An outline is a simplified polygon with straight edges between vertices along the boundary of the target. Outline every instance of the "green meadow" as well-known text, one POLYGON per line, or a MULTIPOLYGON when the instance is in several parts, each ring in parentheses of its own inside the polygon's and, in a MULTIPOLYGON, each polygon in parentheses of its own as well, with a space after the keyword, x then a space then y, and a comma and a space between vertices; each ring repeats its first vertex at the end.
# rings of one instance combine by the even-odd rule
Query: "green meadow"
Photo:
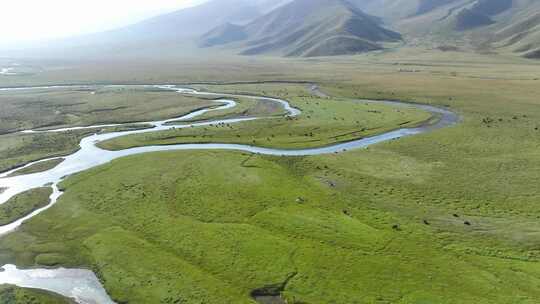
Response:
POLYGON ((99 124, 126 123, 164 119, 179 116, 194 109, 213 104, 209 101, 203 102, 197 98, 182 97, 172 91, 140 86, 116 87, 101 86, 93 87, 82 87, 69 88, 24 90, 14 91, 0 91, 0 134, 6 134, 29 129, 56 129, 66 127, 86 126, 99 124))
POLYGON ((74 302, 56 295, 51 294, 43 291, 31 289, 25 289, 12 286, 0 285, 0 302, 7 304, 17 304, 21 303, 28 304, 73 304, 74 302))
MULTIPOLYGON (((405 49, 395 52, 329 59, 291 60, 264 59, 169 65, 158 66, 164 76, 154 76, 150 67, 128 66, 106 75, 91 69, 68 72, 72 80, 86 82, 96 78, 115 82, 138 70, 136 82, 153 82, 301 80, 316 82, 329 97, 318 97, 303 84, 199 84, 196 88, 226 93, 244 93, 285 98, 304 112, 296 119, 279 118, 284 113, 266 103, 240 99, 237 109, 209 113, 201 120, 264 115, 272 118, 235 124, 182 129, 131 136, 101 143, 104 148, 117 149, 136 146, 193 142, 234 142, 286 148, 312 147, 369 136, 401 126, 414 126, 429 119, 426 113, 408 108, 366 103, 364 99, 390 99, 444 106, 460 114, 461 122, 455 126, 339 154, 304 157, 274 157, 227 151, 185 151, 152 153, 126 157, 67 178, 61 185, 65 192, 56 205, 22 225, 20 229, 0 239, 0 264, 13 263, 21 267, 49 266, 84 267, 94 270, 113 299, 119 303, 256 303, 251 295, 254 290, 275 289, 287 303, 416 303, 476 303, 533 304, 540 300, 540 193, 537 186, 540 182, 540 65, 532 61, 495 56, 433 51, 419 54, 405 49), (215 74, 230 68, 234 73, 215 74)), ((46 73, 22 80, 28 83, 56 82, 60 75, 46 73)))
POLYGON ((56 167, 58 165, 64 161, 64 158, 55 158, 53 159, 47 160, 35 163, 27 167, 19 169, 9 174, 9 177, 31 174, 46 171, 56 167))
MULTIPOLYGON (((174 92, 141 86, 117 87, 98 86, 94 87, 67 88, 47 90, 43 89, 0 92, 0 172, 9 170, 37 160, 68 155, 78 150, 81 139, 95 133, 135 129, 149 127, 145 125, 124 125, 120 127, 106 127, 74 130, 69 132, 51 133, 22 133, 17 131, 32 129, 44 130, 60 128, 147 121, 165 119, 180 116, 200 108, 208 107, 215 103, 208 99, 181 96, 174 92)), ((40 166, 47 165, 43 162, 40 166)))
MULTIPOLYGON (((39 160, 70 155, 78 150, 81 139, 96 133, 122 131, 151 127, 143 124, 144 125, 126 125, 115 127, 93 128, 76 130, 64 132, 30 133, 13 133, 4 135, 0 135, 0 172, 11 170, 39 160)), ((24 171, 24 174, 39 172, 50 168, 56 166, 55 161, 46 161, 46 162, 35 164, 29 167, 13 173, 16 175, 24 171)))
MULTIPOLYGON (((229 86, 221 86, 205 87, 221 92, 264 94, 287 99, 292 106, 301 110, 302 114, 298 117, 274 116, 278 114, 283 114, 283 110, 278 108, 264 116, 265 111, 253 111, 260 115, 243 115, 246 99, 237 99, 240 104, 238 111, 226 110, 224 114, 219 111, 207 113, 201 120, 231 117, 236 115, 250 117, 268 117, 268 119, 255 120, 236 124, 225 123, 193 128, 180 128, 164 131, 126 136, 100 143, 100 147, 111 150, 120 150, 137 146, 185 143, 202 143, 211 142, 248 144, 267 147, 290 148, 305 148, 326 146, 335 143, 348 141, 369 136, 398 128, 415 126, 427 121, 432 117, 429 113, 411 108, 377 104, 352 99, 319 97, 310 92, 306 86, 276 85, 241 86, 243 85, 229 86)), ((276 102, 268 101, 260 101, 254 105, 260 108, 276 108, 276 102), (265 107, 258 105, 261 103, 270 104, 265 107)))
POLYGON ((52 193, 52 189, 49 187, 43 187, 30 190, 16 195, 0 206, 0 225, 7 225, 27 215, 40 208, 47 206, 50 202, 49 198, 52 193))

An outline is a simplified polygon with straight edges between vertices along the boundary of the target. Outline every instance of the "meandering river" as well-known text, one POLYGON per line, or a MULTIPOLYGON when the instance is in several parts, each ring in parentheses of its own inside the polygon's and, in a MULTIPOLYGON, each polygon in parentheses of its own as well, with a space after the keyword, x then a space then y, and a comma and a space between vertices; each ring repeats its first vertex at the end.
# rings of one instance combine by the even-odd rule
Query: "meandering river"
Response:
MULTIPOLYGON (((216 106, 196 111, 180 117, 159 121, 141 122, 137 124, 150 124, 154 128, 91 135, 82 139, 80 143, 80 150, 66 157, 64 161, 54 168, 40 173, 8 177, 13 172, 20 168, 0 174, 0 189, 6 188, 0 195, 0 204, 4 203, 17 194, 49 184, 54 190, 50 198, 50 204, 8 225, 0 226, 0 236, 13 231, 25 221, 41 213, 54 205, 62 194, 58 189, 58 183, 65 177, 104 164, 121 157, 150 152, 181 150, 235 150, 268 155, 285 156, 304 156, 337 153, 348 150, 363 148, 381 142, 427 132, 456 124, 459 120, 458 115, 447 109, 421 104, 413 104, 394 101, 363 101, 365 102, 389 104, 394 106, 415 108, 429 112, 438 119, 434 122, 413 128, 404 128, 357 140, 317 148, 303 149, 288 149, 266 148, 248 145, 215 143, 201 144, 181 144, 165 146, 146 146, 117 151, 102 150, 95 145, 99 142, 126 135, 159 131, 175 128, 186 128, 224 123, 229 124, 265 118, 261 117, 240 118, 170 125, 169 122, 178 122, 191 120, 210 111, 217 111, 235 107, 237 103, 231 99, 237 97, 256 99, 278 103, 287 111, 285 115, 293 117, 302 114, 299 110, 291 106, 287 101, 275 98, 203 92, 167 85, 144 86, 176 91, 180 94, 190 95, 221 96, 216 102, 216 106)), ((108 296, 96 277, 91 271, 80 269, 39 269, 21 270, 12 265, 5 265, 0 273, 0 283, 47 290, 73 299, 82 304, 105 304, 114 303, 108 296)), ((28 133, 51 132, 63 132, 71 130, 99 128, 124 125, 123 123, 67 128, 43 131, 22 131, 28 133)), ((52 90, 87 86, 53 86, 49 87, 5 88, 0 91, 48 89, 52 90)), ((312 91, 318 92, 317 86, 312 86, 312 91)), ((35 162, 26 166, 32 166, 35 162)))

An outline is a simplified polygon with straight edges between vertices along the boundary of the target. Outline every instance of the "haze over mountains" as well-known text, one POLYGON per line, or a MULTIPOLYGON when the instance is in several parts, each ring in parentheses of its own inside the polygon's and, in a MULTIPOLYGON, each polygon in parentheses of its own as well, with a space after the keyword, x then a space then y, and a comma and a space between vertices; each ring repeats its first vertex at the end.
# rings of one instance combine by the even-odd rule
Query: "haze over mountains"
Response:
POLYGON ((203 36, 201 46, 211 46, 239 42, 236 46, 241 49, 241 54, 248 55, 254 55, 272 53, 288 56, 301 56, 305 57, 350 54, 381 49, 380 42, 390 42, 402 40, 400 34, 382 27, 378 19, 364 13, 349 2, 338 0, 296 0, 258 18, 243 27, 230 24, 217 28, 203 36))
POLYGON ((350 0, 366 12, 380 17, 405 36, 409 42, 413 40, 420 43, 436 45, 448 45, 469 48, 487 52, 511 52, 526 57, 532 58, 537 57, 540 49, 540 1, 534 0, 350 0))
POLYGON ((512 53, 529 58, 540 58, 540 1, 536 0, 280 0, 212 0, 201 5, 167 14, 116 30, 77 37, 39 46, 39 54, 53 54, 61 50, 62 57, 69 53, 91 53, 98 56, 108 53, 128 55, 132 53, 151 55, 156 52, 172 54, 200 48, 210 52, 223 52, 235 54, 309 57, 353 54, 408 45, 416 45, 432 48, 489 52, 512 53))

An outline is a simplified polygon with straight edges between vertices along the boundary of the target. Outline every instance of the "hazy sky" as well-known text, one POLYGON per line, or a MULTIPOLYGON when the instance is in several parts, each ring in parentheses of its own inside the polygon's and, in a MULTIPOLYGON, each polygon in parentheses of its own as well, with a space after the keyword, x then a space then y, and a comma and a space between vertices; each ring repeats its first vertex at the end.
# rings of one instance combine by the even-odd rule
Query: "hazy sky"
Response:
POLYGON ((0 44, 11 44, 17 42, 31 41, 68 36, 83 33, 93 32, 110 29, 135 22, 151 16, 204 2, 204 0, 0 0, 0 44))

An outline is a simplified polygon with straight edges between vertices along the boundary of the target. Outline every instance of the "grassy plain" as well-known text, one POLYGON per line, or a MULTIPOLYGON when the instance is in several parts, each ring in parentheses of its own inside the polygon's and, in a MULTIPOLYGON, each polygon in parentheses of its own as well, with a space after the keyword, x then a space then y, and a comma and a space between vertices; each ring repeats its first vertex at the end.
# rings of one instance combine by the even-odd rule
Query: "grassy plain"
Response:
MULTIPOLYGON (((63 185, 66 191, 54 207, 24 224, 19 230, 0 240, 0 263, 11 262, 21 266, 48 265, 83 266, 94 269, 116 301, 143 303, 253 303, 248 294, 254 289, 287 281, 282 295, 292 303, 478 303, 533 304, 540 298, 540 193, 537 186, 540 182, 540 81, 540 65, 532 61, 456 53, 430 52, 417 54, 406 50, 382 54, 339 58, 290 61, 274 59, 224 63, 216 66, 179 64, 170 65, 183 72, 174 74, 170 66, 163 65, 162 80, 237 80, 296 79, 317 81, 333 99, 385 98, 445 105, 461 114, 462 122, 457 126, 373 146, 368 149, 311 157, 279 158, 224 151, 191 151, 145 154, 121 159, 66 179, 63 185)), ((122 78, 128 68, 109 75, 95 70, 69 71, 75 79, 122 78)), ((152 75, 140 69, 136 79, 143 81, 152 75)), ((289 99, 303 98, 290 92, 289 99)), ((241 88, 260 91, 271 89, 241 88)))
MULTIPOLYGON (((266 147, 297 148, 319 147, 338 142, 342 142, 369 136, 393 129, 414 126, 426 121, 432 116, 428 113, 410 108, 376 104, 346 99, 322 98, 312 94, 305 85, 277 84, 259 84, 255 85, 236 85, 204 86, 205 89, 221 92, 262 94, 286 99, 295 107, 302 111, 302 115, 295 117, 274 117, 270 119, 255 120, 238 124, 217 124, 210 126, 169 130, 144 134, 139 134, 123 137, 100 143, 100 147, 113 150, 119 150, 139 146, 184 143, 199 143, 212 142, 249 144, 266 147)), ((222 117, 221 113, 211 113, 202 119, 222 117)), ((245 112, 242 105, 236 113, 245 112)), ((229 110, 227 116, 234 114, 229 110)))
POLYGON ((84 137, 97 132, 110 132, 145 127, 144 125, 73 130, 68 132, 32 134, 24 133, 12 133, 25 129, 38 129, 70 127, 114 123, 148 121, 177 117, 197 109, 215 104, 211 100, 192 97, 181 96, 174 92, 141 87, 102 87, 92 88, 41 90, 27 90, 4 92, 0 92, 0 134, 6 133, 0 136, 0 172, 12 169, 40 159, 68 155, 78 150, 80 140, 84 137))
POLYGON ((0 302, 4 304, 73 304, 74 302, 56 295, 51 294, 43 291, 31 289, 25 289, 7 285, 0 285, 0 302))
MULTIPOLYGON (((27 164, 33 161, 55 157, 65 156, 76 152, 79 148, 80 140, 85 137, 96 133, 105 132, 111 132, 151 127, 143 124, 144 125, 128 125, 117 127, 96 128, 76 130, 64 132, 36 133, 16 133, 4 135, 0 135, 0 172, 10 170, 27 164)), ((45 166, 39 169, 46 169, 45 166)))
POLYGON ((98 86, 98 87, 43 90, 0 91, 0 133, 11 133, 22 130, 85 126, 98 124, 140 122, 171 118, 179 116, 189 111, 213 104, 209 101, 204 101, 200 99, 181 96, 175 92, 143 87, 116 87, 98 86))
MULTIPOLYGON (((213 120, 234 118, 257 117, 278 117, 287 114, 284 110, 282 106, 274 102, 257 99, 238 97, 232 98, 220 96, 221 98, 232 99, 238 104, 233 108, 207 112, 190 120, 186 120, 174 122, 170 122, 171 125, 178 124, 183 124, 187 122, 198 122, 212 119, 213 120)), ((221 92, 218 89, 217 92, 221 92)))
POLYGON ((6 225, 15 221, 25 216, 38 209, 46 206, 50 202, 49 198, 52 193, 52 189, 49 187, 43 187, 26 191, 15 196, 0 206, 0 225, 6 225))
POLYGON ((57 159, 53 159, 40 162, 36 163, 24 168, 15 171, 8 175, 10 177, 31 174, 46 171, 51 169, 55 167, 65 160, 63 159, 65 158, 55 158, 57 159))
MULTIPOLYGON (((96 271, 115 300, 141 303, 164 302, 250 303, 249 292, 253 289, 282 282, 291 276, 284 293, 289 302, 328 303, 368 303, 385 301, 391 303, 510 303, 517 298, 530 303, 539 297, 540 280, 536 275, 540 269, 533 257, 517 255, 512 247, 498 246, 493 257, 487 245, 497 245, 496 240, 472 243, 478 222, 468 214, 450 209, 440 215, 449 218, 457 212, 461 218, 454 220, 464 236, 455 240, 435 222, 432 227, 421 222, 433 219, 425 213, 404 215, 390 210, 387 205, 417 204, 411 192, 403 192, 398 181, 408 185, 407 170, 426 178, 432 171, 428 166, 409 160, 409 167, 403 164, 404 159, 384 158, 387 164, 371 163, 379 152, 356 151, 344 154, 350 159, 368 158, 360 162, 349 162, 341 156, 313 158, 281 158, 256 156, 233 152, 195 152, 168 152, 129 157, 70 178, 63 185, 66 191, 56 206, 2 240, 4 258, 24 267, 38 264, 75 266, 88 265, 96 271), (388 175, 397 197, 381 191, 390 185, 365 172, 367 168, 388 175), (470 227, 463 223, 467 220, 474 224, 470 227)), ((426 210, 415 206, 410 212, 426 210)))

